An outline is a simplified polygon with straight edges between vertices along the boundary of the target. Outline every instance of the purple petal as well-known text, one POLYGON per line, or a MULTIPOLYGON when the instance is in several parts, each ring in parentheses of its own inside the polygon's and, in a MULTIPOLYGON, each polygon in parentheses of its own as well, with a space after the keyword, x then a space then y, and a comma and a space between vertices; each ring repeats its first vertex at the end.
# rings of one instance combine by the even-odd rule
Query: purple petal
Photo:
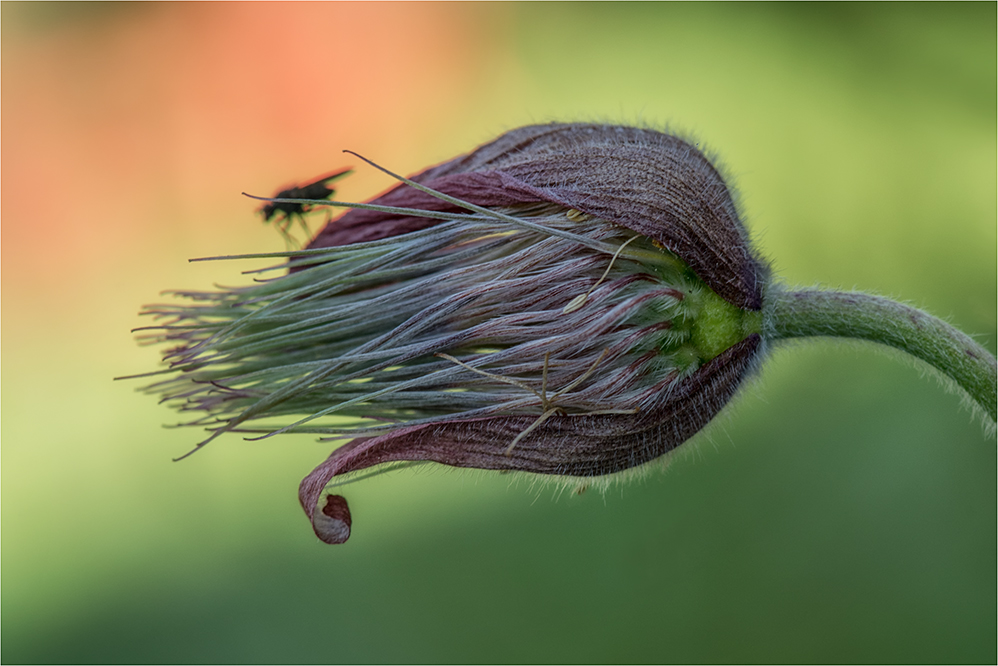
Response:
MULTIPOLYGON (((744 309, 759 310, 766 267, 753 254, 730 193, 719 173, 696 148, 676 137, 651 130, 616 126, 573 124, 526 126, 505 134, 469 154, 423 172, 412 179, 447 194, 481 206, 507 206, 520 203, 554 202, 621 225, 655 240, 684 260, 719 296, 744 309)), ((326 226, 309 246, 322 247, 374 240, 431 226, 438 222, 426 218, 400 217, 371 211, 353 210, 326 226)), ((456 210, 448 203, 401 185, 374 200, 380 204, 443 211, 456 210)))
POLYGON ((515 470, 544 474, 590 477, 614 473, 646 463, 676 448, 707 424, 732 397, 760 351, 761 337, 753 334, 698 369, 692 376, 668 386, 666 395, 656 408, 632 415, 606 414, 554 416, 532 431, 507 455, 509 444, 536 421, 536 416, 510 416, 405 427, 378 437, 356 439, 338 449, 302 481, 298 497, 319 538, 328 543, 342 543, 349 535, 351 521, 345 498, 328 495, 321 511, 317 504, 325 486, 335 476, 394 461, 431 461, 452 466, 496 470, 515 470))

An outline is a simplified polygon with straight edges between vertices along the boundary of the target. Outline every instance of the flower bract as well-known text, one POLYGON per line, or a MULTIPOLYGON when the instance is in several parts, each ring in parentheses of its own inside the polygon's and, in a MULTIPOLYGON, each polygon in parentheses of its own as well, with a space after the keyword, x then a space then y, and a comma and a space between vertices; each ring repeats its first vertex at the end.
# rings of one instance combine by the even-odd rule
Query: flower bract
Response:
POLYGON ((764 352, 761 310, 770 271, 753 252, 727 186, 713 164, 689 142, 652 130, 588 124, 553 124, 519 128, 465 155, 405 180, 384 195, 331 221, 302 252, 290 252, 250 285, 203 292, 174 292, 181 302, 146 307, 157 321, 143 333, 148 342, 165 343, 163 375, 147 389, 186 415, 184 423, 210 430, 206 443, 228 431, 264 438, 283 433, 310 433, 345 442, 301 483, 300 498, 318 536, 331 544, 347 540, 352 524, 349 507, 330 485, 345 475, 380 466, 432 462, 455 466, 590 479, 635 468, 673 450, 699 431, 726 405, 764 352))

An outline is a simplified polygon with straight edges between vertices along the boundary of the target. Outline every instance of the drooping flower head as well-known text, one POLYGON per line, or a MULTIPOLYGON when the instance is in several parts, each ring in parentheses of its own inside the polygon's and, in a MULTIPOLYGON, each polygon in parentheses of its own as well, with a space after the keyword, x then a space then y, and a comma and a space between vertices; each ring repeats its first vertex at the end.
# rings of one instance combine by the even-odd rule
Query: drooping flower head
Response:
POLYGON ((179 293, 194 305, 150 307, 148 312, 166 320, 150 337, 176 344, 163 355, 174 375, 149 387, 214 433, 203 444, 225 432, 307 432, 351 438, 304 480, 299 495, 319 537, 330 543, 346 541, 351 521, 345 499, 322 492, 333 477, 387 463, 429 461, 455 466, 588 478, 628 470, 667 453, 696 433, 727 403, 762 349, 760 312, 768 270, 753 253, 727 187, 713 165, 691 145, 669 134, 626 127, 554 124, 519 128, 467 155, 423 172, 377 199, 329 223, 303 253, 293 253, 288 273, 253 286, 206 293, 179 293))
POLYGON ((673 450, 706 425, 731 398, 764 350, 761 313, 770 271, 753 252, 727 186, 712 163, 692 145, 674 136, 646 129, 588 124, 549 124, 516 129, 466 155, 420 173, 366 205, 358 205, 327 225, 306 248, 251 286, 208 292, 176 292, 191 303, 147 307, 160 321, 146 337, 173 345, 163 353, 169 376, 148 388, 213 432, 199 447, 223 433, 314 433, 348 440, 302 482, 299 497, 318 537, 339 544, 350 535, 351 517, 345 500, 327 489, 334 477, 390 463, 434 462, 452 466, 590 478, 635 468, 673 450))

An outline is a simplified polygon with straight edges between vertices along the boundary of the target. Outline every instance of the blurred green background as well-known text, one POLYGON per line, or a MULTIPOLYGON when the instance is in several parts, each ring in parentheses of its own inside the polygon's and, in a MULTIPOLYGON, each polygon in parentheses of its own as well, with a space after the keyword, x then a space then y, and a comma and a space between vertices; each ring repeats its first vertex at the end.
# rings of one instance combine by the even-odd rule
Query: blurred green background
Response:
MULTIPOLYGON (((640 123, 686 131, 719 158, 739 188, 744 215, 762 251, 788 283, 864 289, 907 300, 947 319, 996 349, 996 4, 185 4, 43 5, 2 3, 2 87, 2 661, 17 662, 984 662, 996 661, 996 446, 964 408, 918 368, 864 346, 819 341, 778 349, 740 399, 661 474, 609 493, 564 497, 532 481, 442 468, 385 475, 347 487, 355 533, 344 547, 319 544, 297 502, 297 482, 328 454, 330 446, 302 436, 253 443, 224 437, 183 463, 169 462, 199 439, 196 431, 160 429, 176 416, 112 377, 154 369, 158 351, 135 346, 128 329, 144 323, 134 314, 162 290, 238 282, 246 263, 187 264, 188 257, 284 248, 239 192, 260 193, 355 162, 339 151, 350 148, 404 173, 442 161, 523 123, 568 119, 640 123)), ((344 182, 343 199, 366 199, 392 184, 366 167, 344 182)))

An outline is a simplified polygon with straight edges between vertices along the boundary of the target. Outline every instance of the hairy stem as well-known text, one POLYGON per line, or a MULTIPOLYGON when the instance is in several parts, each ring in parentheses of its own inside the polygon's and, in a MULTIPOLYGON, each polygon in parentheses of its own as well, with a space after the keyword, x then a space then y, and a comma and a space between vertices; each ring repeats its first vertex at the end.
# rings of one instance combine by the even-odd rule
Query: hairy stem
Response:
POLYGON ((839 292, 810 289, 797 291, 775 289, 770 292, 765 305, 766 332, 771 340, 819 336, 854 338, 879 343, 907 353, 925 362, 954 382, 989 416, 993 425, 998 415, 998 394, 995 358, 984 348, 962 332, 945 322, 922 311, 886 298, 855 292, 839 292))

